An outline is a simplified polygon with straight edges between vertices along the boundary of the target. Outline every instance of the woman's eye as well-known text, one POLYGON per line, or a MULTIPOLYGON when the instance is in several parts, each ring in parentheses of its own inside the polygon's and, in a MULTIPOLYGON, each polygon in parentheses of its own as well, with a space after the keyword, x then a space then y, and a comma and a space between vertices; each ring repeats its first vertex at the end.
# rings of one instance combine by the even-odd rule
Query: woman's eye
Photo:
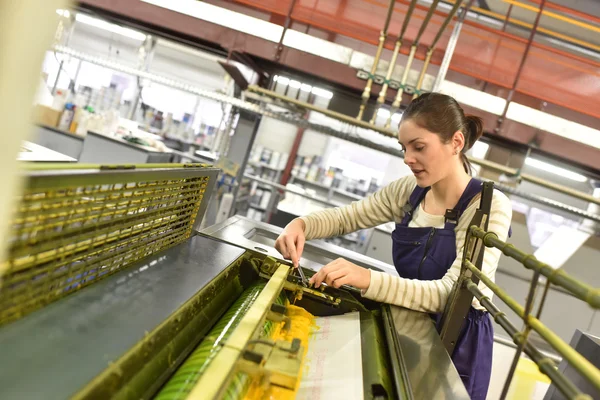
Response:
POLYGON ((424 146, 420 146, 422 147, 415 147, 415 150, 419 152, 423 150, 424 148, 424 146))

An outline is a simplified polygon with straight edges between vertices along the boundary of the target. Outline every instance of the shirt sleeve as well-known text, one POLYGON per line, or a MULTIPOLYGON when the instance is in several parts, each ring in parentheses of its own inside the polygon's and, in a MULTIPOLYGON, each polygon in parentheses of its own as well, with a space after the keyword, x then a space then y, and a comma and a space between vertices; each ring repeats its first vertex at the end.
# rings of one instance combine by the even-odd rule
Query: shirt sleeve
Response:
POLYGON ((344 207, 329 208, 300 218, 305 222, 305 235, 308 240, 344 235, 362 229, 374 227, 384 223, 396 220, 402 215, 402 209, 416 184, 414 177, 408 176, 391 183, 373 194, 359 201, 354 202, 344 207))
MULTIPOLYGON (((477 203, 468 208, 461 217, 456 232, 457 257, 445 275, 442 279, 429 281, 402 278, 389 275, 385 273, 371 270, 371 284, 362 296, 380 302, 388 303, 424 312, 435 313, 442 312, 455 283, 460 275, 461 265, 468 226, 476 211, 477 203)), ((499 191, 494 191, 490 216, 488 231, 496 233, 501 241, 506 241, 512 217, 512 208, 510 200, 499 191)), ((482 272, 493 281, 495 280, 495 273, 501 253, 500 249, 490 248, 485 248, 482 272)), ((479 287, 485 295, 491 298, 493 293, 480 281, 479 287)), ((479 302, 474 298, 473 305, 480 309, 479 302)))

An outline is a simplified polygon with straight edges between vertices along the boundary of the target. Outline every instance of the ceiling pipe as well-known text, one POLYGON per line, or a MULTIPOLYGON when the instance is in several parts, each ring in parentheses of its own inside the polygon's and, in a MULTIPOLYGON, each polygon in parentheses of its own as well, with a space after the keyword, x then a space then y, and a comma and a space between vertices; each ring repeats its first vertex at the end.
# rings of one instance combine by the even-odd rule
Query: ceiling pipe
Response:
MULTIPOLYGON (((418 80, 413 97, 413 100, 421 94, 421 90, 425 75, 427 70, 433 53, 436 45, 449 23, 457 12, 461 5, 464 0, 459 0, 454 3, 453 7, 441 26, 433 41, 429 47, 427 51, 425 60, 419 76, 418 80)), ((473 0, 470 0, 467 4, 465 8, 465 12, 460 17, 464 17, 473 0)), ((456 23, 460 23, 463 21, 459 21, 456 23)))
POLYGON ((395 0, 390 0, 388 9, 383 29, 380 33, 379 42, 378 46, 368 79, 366 85, 362 94, 362 100, 358 114, 356 118, 361 121, 368 101, 370 97, 370 93, 373 81, 374 76, 376 72, 383 49, 384 44, 388 34, 388 30, 394 8, 395 0))
POLYGON ((420 39, 426 28, 432 16, 436 9, 439 0, 433 0, 433 1, 424 20, 412 45, 410 51, 406 66, 402 77, 401 84, 398 90, 389 115, 384 127, 388 129, 391 124, 392 116, 396 113, 400 106, 404 89, 405 88, 412 62, 414 59, 419 43, 420 39))
POLYGON ((387 91, 392 74, 394 69, 396 65, 397 57, 399 53, 406 30, 413 11, 418 0, 411 0, 410 4, 404 19, 402 27, 397 40, 396 41, 391 60, 387 71, 386 76, 379 95, 377 100, 377 104, 374 112, 370 122, 371 124, 375 124, 375 122, 379 108, 384 104, 387 91))
POLYGON ((537 32, 540 20, 545 6, 546 0, 542 0, 532 29, 526 46, 523 54, 521 58, 519 66, 510 91, 507 96, 505 106, 502 114, 497 120, 497 125, 495 129, 495 133, 500 133, 501 131, 502 125, 506 117, 507 112, 515 92, 521 76, 522 71, 528 56, 534 38, 537 32))

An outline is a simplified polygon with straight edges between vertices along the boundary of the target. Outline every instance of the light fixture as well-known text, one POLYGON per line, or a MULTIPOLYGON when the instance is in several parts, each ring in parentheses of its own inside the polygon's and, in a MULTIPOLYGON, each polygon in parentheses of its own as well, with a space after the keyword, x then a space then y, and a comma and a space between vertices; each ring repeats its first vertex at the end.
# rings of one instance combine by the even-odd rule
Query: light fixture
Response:
POLYGON ((132 29, 126 28, 113 24, 106 22, 106 21, 91 17, 87 15, 78 13, 76 16, 76 21, 81 23, 114 33, 136 40, 144 41, 146 39, 146 35, 140 32, 136 31, 132 29))
POLYGON ((69 10, 63 9, 57 9, 56 12, 59 15, 68 19, 70 16, 71 15, 69 10))
POLYGON ((312 86, 307 84, 302 84, 300 90, 303 91, 307 92, 311 92, 312 88, 312 86))
POLYGON ((439 92, 451 96, 459 102, 497 115, 502 115, 506 104, 506 100, 502 98, 471 88, 445 80, 440 85, 439 92))
POLYGON ((507 114, 507 118, 563 137, 567 139, 579 142, 600 149, 600 131, 584 125, 529 107, 517 103, 511 102, 508 108, 507 114))
POLYGON ((255 36, 268 40, 272 42, 278 43, 283 32, 283 27, 279 25, 263 20, 200 1, 194 0, 142 0, 143 2, 193 17, 255 36))
POLYGON ((305 84, 296 80, 292 80, 286 77, 275 75, 272 80, 279 85, 286 86, 288 85, 292 88, 299 89, 306 92, 310 92, 317 96, 323 97, 330 100, 333 96, 332 92, 324 89, 305 84))
POLYGON ((485 159, 486 156, 488 152, 490 145, 487 143, 480 141, 476 141, 470 151, 471 151, 471 155, 475 158, 481 159, 485 159))
POLYGON ((390 111, 386 108, 379 108, 379 110, 377 112, 377 116, 380 117, 388 119, 390 115, 390 111))
POLYGON ((542 170, 579 182, 586 182, 588 178, 583 175, 542 161, 528 157, 525 160, 525 165, 526 165, 542 170))
POLYGON ((285 77, 279 76, 277 80, 277 83, 283 85, 283 86, 287 86, 289 84, 290 80, 290 79, 285 77))
POLYGON ((316 87, 313 87, 311 92, 315 95, 318 96, 323 97, 327 99, 331 99, 333 97, 333 93, 324 89, 316 87))

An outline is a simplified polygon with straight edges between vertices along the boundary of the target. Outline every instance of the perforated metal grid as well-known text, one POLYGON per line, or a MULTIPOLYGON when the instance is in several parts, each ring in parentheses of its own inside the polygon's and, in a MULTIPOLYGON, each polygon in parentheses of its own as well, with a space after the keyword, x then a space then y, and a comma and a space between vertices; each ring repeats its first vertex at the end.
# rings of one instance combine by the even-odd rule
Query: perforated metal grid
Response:
POLYGON ((0 280, 0 324, 14 320, 57 299, 95 282, 126 267, 136 261, 181 242, 190 237, 204 197, 219 170, 203 167, 187 168, 177 167, 139 170, 53 171, 39 171, 31 174, 23 195, 18 203, 9 238, 8 258, 0 268, 4 273, 0 280))

